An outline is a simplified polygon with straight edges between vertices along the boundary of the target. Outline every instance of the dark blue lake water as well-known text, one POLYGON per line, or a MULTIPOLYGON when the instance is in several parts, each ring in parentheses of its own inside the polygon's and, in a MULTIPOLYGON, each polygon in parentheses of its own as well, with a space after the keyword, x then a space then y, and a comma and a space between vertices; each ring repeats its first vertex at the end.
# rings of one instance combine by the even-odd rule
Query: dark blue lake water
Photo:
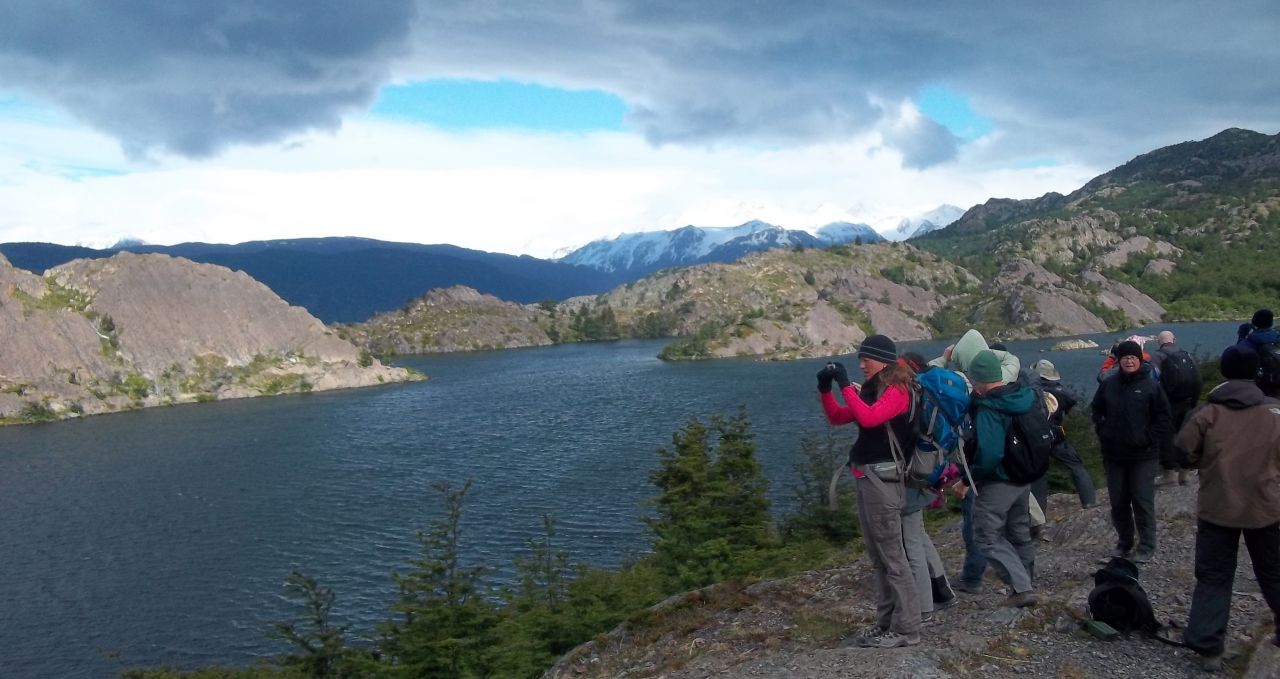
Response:
MULTIPOLYGON (((812 377, 826 359, 779 363, 738 360, 668 364, 654 358, 662 343, 632 341, 500 352, 407 358, 400 362, 427 372, 432 380, 412 385, 166 408, 0 431, 0 677, 97 677, 131 666, 243 663, 283 649, 262 637, 267 622, 294 617, 282 595, 283 578, 295 567, 336 590, 338 613, 364 631, 385 618, 394 590, 390 576, 418 552, 415 533, 439 513, 432 482, 474 480, 463 518, 469 558, 503 568, 540 531, 544 511, 557 517, 559 537, 577 560, 609 566, 646 547, 641 502, 654 493, 646 477, 656 453, 687 420, 746 407, 757 436, 757 453, 771 481, 775 513, 788 508, 801 433, 825 431, 812 377)), ((1234 335, 1234 323, 1172 325, 1186 348, 1217 353, 1234 335)), ((1070 381, 1091 395, 1099 354, 1097 349, 1047 354, 1070 381)), ((1010 343, 1028 364, 1052 341, 1010 343)), ((911 344, 927 356, 937 355, 946 341, 911 344)))

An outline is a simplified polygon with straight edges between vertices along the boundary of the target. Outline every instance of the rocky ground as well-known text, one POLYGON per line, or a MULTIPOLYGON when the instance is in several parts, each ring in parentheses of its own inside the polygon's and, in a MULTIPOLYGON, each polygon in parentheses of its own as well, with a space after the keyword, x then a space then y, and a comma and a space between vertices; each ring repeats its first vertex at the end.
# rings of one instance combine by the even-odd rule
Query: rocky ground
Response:
MULTIPOLYGON (((666 679, 700 679, 708 677, 752 677, 770 679, 822 679, 876 677, 1178 677, 1203 676, 1191 653, 1139 635, 1105 643, 1080 630, 1094 571, 1115 540, 1104 506, 1082 511, 1072 495, 1051 497, 1049 541, 1039 543, 1037 587, 1042 604, 1030 609, 1006 608, 1004 587, 989 572, 984 594, 962 595, 959 604, 938 613, 924 626, 922 644, 908 649, 880 650, 854 647, 851 635, 873 618, 868 565, 863 558, 843 568, 746 585, 714 587, 668 600, 643 617, 575 650, 547 673, 548 679, 660 677, 666 679)), ((1191 485, 1158 490, 1159 547, 1155 561, 1142 569, 1141 580, 1159 620, 1185 622, 1193 579, 1195 480, 1191 485)), ((1280 677, 1280 650, 1268 644, 1272 618, 1259 592, 1246 551, 1241 546, 1224 676, 1280 677)), ((957 572, 964 552, 957 522, 939 531, 934 538, 952 573, 957 572)))

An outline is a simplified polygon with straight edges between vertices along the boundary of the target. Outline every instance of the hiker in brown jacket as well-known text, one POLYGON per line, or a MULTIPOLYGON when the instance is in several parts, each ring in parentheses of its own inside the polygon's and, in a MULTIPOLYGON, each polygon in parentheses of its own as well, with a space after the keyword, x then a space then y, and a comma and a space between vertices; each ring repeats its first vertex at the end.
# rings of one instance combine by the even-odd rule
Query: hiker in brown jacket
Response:
POLYGON ((1244 537, 1260 589, 1275 618, 1277 630, 1273 642, 1280 646, 1280 400, 1266 397, 1254 381, 1259 369, 1259 356, 1252 349, 1236 345, 1228 348, 1221 357, 1221 371, 1226 381, 1209 393, 1205 404, 1191 413, 1173 441, 1188 466, 1200 470, 1195 562, 1196 581, 1188 623, 1183 636, 1184 644, 1199 654, 1206 670, 1220 668, 1225 642, 1240 535, 1244 537))

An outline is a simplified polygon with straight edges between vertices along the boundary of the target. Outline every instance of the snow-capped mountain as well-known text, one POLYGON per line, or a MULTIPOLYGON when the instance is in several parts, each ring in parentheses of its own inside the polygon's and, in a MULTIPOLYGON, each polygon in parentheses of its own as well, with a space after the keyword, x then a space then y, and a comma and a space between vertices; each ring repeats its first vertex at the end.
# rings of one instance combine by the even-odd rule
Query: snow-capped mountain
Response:
POLYGON ((878 221, 876 230, 888 240, 897 241, 909 239, 947 226, 964 214, 965 210, 949 204, 945 204, 924 213, 912 216, 887 218, 878 221))
POLYGON ((791 246, 822 247, 832 244, 803 231, 787 229, 756 220, 732 227, 698 227, 690 225, 674 230, 624 234, 612 239, 594 241, 559 258, 561 262, 592 267, 603 271, 639 277, 663 268, 710 262, 732 262, 751 252, 791 246))
POLYGON ((882 242, 886 239, 867 224, 844 222, 830 223, 819 228, 816 233, 817 238, 824 243, 830 245, 855 242, 860 238, 862 243, 869 243, 882 242))

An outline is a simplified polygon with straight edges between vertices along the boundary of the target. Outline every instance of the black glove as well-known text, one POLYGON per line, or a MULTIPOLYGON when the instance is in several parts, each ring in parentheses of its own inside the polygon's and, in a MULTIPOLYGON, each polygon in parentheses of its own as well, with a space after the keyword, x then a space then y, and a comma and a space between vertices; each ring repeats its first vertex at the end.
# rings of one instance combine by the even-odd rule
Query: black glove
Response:
POLYGON ((827 393, 831 392, 833 379, 834 378, 833 371, 830 366, 825 366, 817 373, 818 387, 819 392, 823 393, 827 393))
POLYGON ((834 380, 839 386, 842 389, 850 386, 851 384, 846 368, 842 363, 836 362, 828 365, 834 366, 834 380))

